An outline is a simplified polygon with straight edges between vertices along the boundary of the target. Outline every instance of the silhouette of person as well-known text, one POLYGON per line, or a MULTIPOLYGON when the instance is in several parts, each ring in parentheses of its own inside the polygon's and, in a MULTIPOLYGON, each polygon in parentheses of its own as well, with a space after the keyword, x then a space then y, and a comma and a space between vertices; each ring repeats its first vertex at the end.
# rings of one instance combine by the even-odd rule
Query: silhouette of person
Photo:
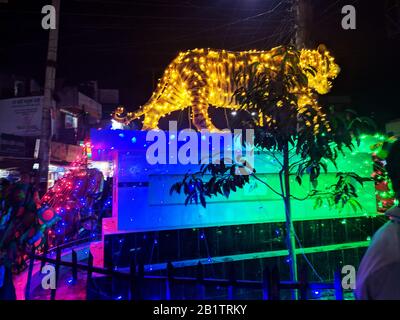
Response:
MULTIPOLYGON (((384 213, 389 219, 374 235, 370 245, 363 257, 357 273, 355 293, 356 299, 365 300, 400 300, 400 205, 395 205, 384 213)), ((389 177, 392 182, 393 189, 396 195, 396 199, 400 200, 400 140, 398 140, 391 145, 386 161, 386 167, 389 177)))

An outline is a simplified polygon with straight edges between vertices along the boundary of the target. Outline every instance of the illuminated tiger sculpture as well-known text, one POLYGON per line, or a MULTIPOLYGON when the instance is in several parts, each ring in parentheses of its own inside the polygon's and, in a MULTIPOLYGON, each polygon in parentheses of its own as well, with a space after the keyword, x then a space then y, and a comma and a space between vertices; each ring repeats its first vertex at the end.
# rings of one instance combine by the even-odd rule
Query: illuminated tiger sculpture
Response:
MULTIPOLYGON (((257 61, 259 70, 266 68, 271 71, 272 76, 279 68, 282 61, 282 54, 284 47, 277 47, 267 51, 254 51, 232 52, 223 50, 199 49, 182 52, 169 64, 150 99, 139 111, 126 113, 123 107, 118 107, 113 116, 114 120, 128 124, 144 115, 142 130, 154 129, 158 127, 159 119, 175 111, 191 107, 191 119, 197 130, 205 129, 212 130, 217 130, 213 124, 208 114, 208 106, 212 106, 232 109, 239 109, 239 105, 233 95, 236 89, 234 78, 236 74, 257 61)), ((323 45, 316 50, 301 49, 299 56, 299 65, 308 77, 308 86, 298 87, 294 89, 298 95, 298 112, 302 113, 306 110, 305 106, 310 106, 316 111, 319 118, 314 120, 328 125, 324 114, 320 108, 313 92, 324 94, 331 89, 331 80, 335 78, 339 72, 339 67, 323 45), (311 68, 315 72, 308 72, 311 68)), ((240 85, 244 86, 249 77, 245 75, 241 79, 240 85)))

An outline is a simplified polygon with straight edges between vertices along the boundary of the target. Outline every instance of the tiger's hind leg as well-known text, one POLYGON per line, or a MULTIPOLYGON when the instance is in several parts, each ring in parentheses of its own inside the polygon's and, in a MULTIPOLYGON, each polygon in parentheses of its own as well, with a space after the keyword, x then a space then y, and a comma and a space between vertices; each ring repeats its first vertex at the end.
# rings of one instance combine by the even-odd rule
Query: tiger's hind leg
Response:
POLYGON ((181 110, 180 104, 180 100, 171 101, 167 101, 162 98, 158 100, 153 106, 147 108, 144 113, 145 117, 144 117, 142 130, 159 129, 159 120, 172 112, 181 110), (165 113, 164 105, 167 107, 168 113, 165 113))
POLYGON ((159 119, 163 116, 158 113, 152 110, 148 112, 146 112, 143 121, 143 125, 141 130, 147 130, 158 129, 158 127, 159 119))
POLYGON ((206 129, 210 131, 211 132, 216 132, 220 131, 212 122, 212 121, 208 114, 208 104, 204 104, 200 105, 198 104, 192 106, 192 121, 196 129, 199 131, 206 129))
POLYGON ((207 98, 208 94, 208 90, 207 85, 203 87, 198 87, 192 90, 192 111, 191 115, 192 121, 195 127, 199 131, 203 130, 201 129, 206 129, 213 132, 221 131, 215 127, 208 113, 209 104, 207 98))

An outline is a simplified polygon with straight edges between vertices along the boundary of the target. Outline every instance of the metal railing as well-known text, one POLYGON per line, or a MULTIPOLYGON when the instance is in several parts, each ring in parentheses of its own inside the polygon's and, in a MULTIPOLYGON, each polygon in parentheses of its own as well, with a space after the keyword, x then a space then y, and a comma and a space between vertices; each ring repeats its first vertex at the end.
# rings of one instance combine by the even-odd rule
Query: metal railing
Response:
MULTIPOLYGON (((298 282, 280 281, 279 271, 276 266, 271 269, 267 267, 263 270, 263 281, 238 280, 236 276, 234 266, 230 265, 228 272, 228 279, 204 278, 204 265, 199 262, 196 267, 196 277, 181 277, 175 276, 175 268, 171 262, 168 263, 166 269, 166 275, 153 275, 145 274, 143 262, 135 263, 133 258, 130 265, 129 272, 119 271, 112 268, 102 268, 93 266, 93 256, 89 249, 88 264, 78 262, 77 252, 72 249, 72 257, 71 261, 63 261, 61 258, 61 247, 57 247, 56 252, 56 258, 51 258, 44 255, 39 255, 32 251, 28 272, 28 278, 25 293, 25 299, 30 300, 30 293, 33 269, 35 260, 41 261, 41 268, 47 263, 55 265, 56 275, 56 288, 60 266, 71 268, 72 278, 72 283, 76 283, 78 279, 78 270, 86 271, 87 275, 86 280, 86 292, 90 290, 93 279, 93 273, 101 274, 107 276, 128 279, 129 283, 129 300, 145 300, 144 291, 145 283, 150 282, 164 283, 165 295, 165 299, 168 300, 174 299, 173 294, 174 286, 178 284, 186 284, 195 285, 196 289, 196 299, 202 300, 206 298, 206 288, 209 286, 217 286, 227 288, 227 292, 226 299, 231 300, 235 298, 235 291, 239 289, 253 289, 262 290, 262 300, 280 300, 281 296, 281 290, 297 290, 299 295, 299 300, 308 300, 308 290, 334 290, 336 300, 343 300, 343 291, 341 283, 341 274, 339 269, 334 274, 334 282, 308 282, 306 268, 301 269, 298 282)), ((56 289, 51 289, 50 300, 56 300, 56 289)))

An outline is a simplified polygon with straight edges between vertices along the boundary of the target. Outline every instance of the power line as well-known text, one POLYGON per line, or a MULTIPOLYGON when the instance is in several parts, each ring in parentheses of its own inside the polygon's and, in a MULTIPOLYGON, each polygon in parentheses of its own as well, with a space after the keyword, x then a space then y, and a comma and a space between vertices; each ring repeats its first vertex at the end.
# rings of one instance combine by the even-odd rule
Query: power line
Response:
POLYGON ((252 44, 267 40, 272 38, 276 36, 279 36, 283 34, 286 34, 286 31, 277 31, 277 32, 262 38, 261 38, 241 44, 237 46, 232 47, 232 49, 244 48, 245 47, 252 44))
MULTIPOLYGON (((315 25, 317 25, 323 22, 329 21, 328 20, 328 16, 329 18, 333 15, 331 14, 338 13, 334 11, 329 12, 330 9, 341 1, 342 0, 337 0, 332 4, 321 14, 322 16, 319 20, 315 22, 315 25)), ((355 0, 350 4, 352 5, 356 4, 359 0, 355 0)), ((341 10, 338 12, 341 13, 341 10)))
MULTIPOLYGON (((267 15, 273 13, 282 5, 284 1, 280 1, 275 7, 271 9, 261 13, 247 17, 239 19, 229 23, 224 24, 214 27, 202 30, 192 33, 178 37, 170 39, 165 39, 147 42, 148 43, 142 43, 139 45, 131 45, 127 44, 124 46, 120 46, 112 45, 111 49, 115 49, 117 46, 121 49, 130 49, 139 48, 150 45, 164 43, 169 43, 186 39, 190 38, 191 40, 195 36, 227 27, 255 19, 256 18, 267 15)), ((99 50, 109 50, 105 48, 99 50)))
MULTIPOLYGON (((155 44, 167 43, 179 41, 195 37, 196 36, 228 27, 234 26, 248 21, 257 22, 257 18, 270 14, 274 12, 282 5, 284 1, 281 1, 271 9, 254 15, 243 18, 227 23, 214 27, 206 29, 180 36, 175 38, 169 39, 168 38, 154 41, 150 41, 139 45, 131 45, 130 42, 123 45, 118 44, 118 45, 113 44, 107 45, 102 44, 88 45, 83 45, 80 47, 91 48, 97 47, 101 51, 107 50, 107 48, 113 49, 117 48, 126 49, 134 48, 138 48, 155 44)), ((65 14, 88 16, 105 16, 123 18, 143 18, 149 19, 153 18, 158 19, 178 19, 189 20, 193 21, 196 18, 190 17, 163 17, 141 16, 131 16, 109 15, 83 14, 85 13, 67 13, 63 12, 62 15, 67 15, 65 14)), ((101 28, 117 28, 124 24, 109 24, 108 26, 103 24, 101 28)), ((79 34, 73 35, 66 35, 65 38, 72 38, 76 36, 81 36, 81 31, 79 34)), ((36 13, 38 12, 25 11, 20 13, 36 13)), ((23 45, 36 45, 33 43, 26 43, 23 45)), ((197 18, 200 21, 208 18, 197 18)), ((101 2, 107 2, 106 0, 101 2)), ((90 2, 95 2, 93 1, 87 1, 90 2)), ((154 23, 151 24, 154 26, 154 23)))
MULTIPOLYGON (((120 5, 138 6, 161 7, 165 7, 172 8, 170 7, 181 8, 196 9, 217 10, 222 8, 218 6, 201 5, 189 4, 191 3, 177 4, 165 3, 155 2, 145 1, 147 2, 129 1, 130 2, 122 1, 117 1, 95 0, 73 0, 73 2, 93 4, 101 3, 99 4, 120 5)), ((253 11, 260 8, 252 8, 239 8, 236 10, 245 11, 253 11)), ((224 6, 224 10, 234 10, 230 7, 224 6)))
MULTIPOLYGON (((62 16, 92 17, 95 18, 105 18, 128 19, 161 20, 193 21, 195 20, 200 21, 220 21, 222 17, 226 19, 228 16, 221 16, 214 18, 207 17, 189 16, 164 16, 142 15, 132 15, 110 14, 94 13, 72 12, 66 12, 62 12, 62 16)), ((7 10, 2 12, 10 15, 13 14, 23 14, 41 16, 37 11, 17 11, 7 10)), ((253 19, 259 16, 255 16, 254 18, 250 17, 243 19, 253 19)))

